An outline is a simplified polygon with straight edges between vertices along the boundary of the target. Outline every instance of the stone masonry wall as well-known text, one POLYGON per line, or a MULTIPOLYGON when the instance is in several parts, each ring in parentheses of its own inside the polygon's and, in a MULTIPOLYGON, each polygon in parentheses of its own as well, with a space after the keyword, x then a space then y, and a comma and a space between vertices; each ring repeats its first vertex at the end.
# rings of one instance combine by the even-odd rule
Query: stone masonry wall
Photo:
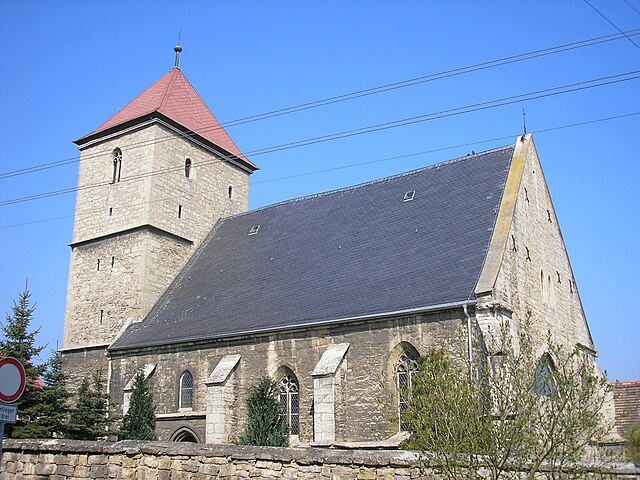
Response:
POLYGON ((159 228, 194 241, 195 248, 199 245, 218 219, 247 211, 249 204, 249 173, 222 160, 203 148, 162 126, 158 126, 156 134, 157 141, 153 159, 153 171, 169 173, 152 177, 150 204, 150 223, 159 228), (189 178, 185 176, 184 164, 188 157, 192 162, 189 178), (178 211, 182 206, 179 218, 178 211))
POLYGON ((68 291, 67 312, 63 344, 65 349, 81 346, 107 344, 112 342, 125 324, 142 319, 160 295, 169 284, 192 250, 190 244, 169 236, 144 230, 140 230, 76 247, 72 250, 68 291))
MULTIPOLYGON (((44 440, 6 440, 0 470, 1 478, 5 480, 57 480, 91 478, 96 479, 114 478, 119 479, 170 480, 252 478, 271 478, 387 480, 434 479, 439 478, 429 471, 422 471, 417 467, 418 455, 409 451, 346 450, 235 446, 231 445, 206 445, 154 442, 127 441, 118 443, 44 440)), ((587 474, 584 478, 631 479, 640 476, 640 468, 630 463, 609 464, 597 474, 587 474)))
POLYGON ((70 392, 75 393, 79 387, 84 377, 91 380, 93 374, 99 370, 103 373, 103 378, 108 381, 108 359, 105 346, 96 348, 80 349, 74 351, 64 352, 62 356, 63 362, 63 370, 67 376, 66 385, 70 392))
POLYGON ((191 240, 198 244, 221 215, 226 216, 246 211, 248 207, 249 189, 249 173, 219 159, 216 155, 164 126, 154 124, 107 139, 97 144, 82 148, 78 179, 79 189, 77 195, 73 243, 83 241, 125 230, 143 224, 150 224, 191 240), (113 152, 117 147, 122 151, 122 165, 120 173, 120 180, 112 183, 113 163, 113 152), (186 158, 192 159, 191 175, 186 179, 184 167, 186 158), (183 204, 186 216, 178 223, 177 208, 179 204, 183 204), (232 199, 228 198, 228 186, 233 186, 232 199))
POLYGON ((63 350, 110 344, 127 323, 140 321, 159 297, 219 218, 248 210, 249 173, 216 157, 213 153, 159 124, 153 124, 127 132, 82 149, 79 171, 79 182, 69 276, 63 350), (122 164, 118 179, 113 183, 113 152, 116 148, 122 150, 122 164), (189 177, 185 176, 185 162, 188 157, 192 161, 189 177))
MULTIPOLYGON (((399 345, 409 345, 419 353, 424 353, 429 347, 440 346, 456 338, 464 317, 461 310, 451 310, 437 313, 326 327, 308 328, 302 331, 260 336, 252 336, 202 345, 177 345, 121 352, 111 351, 111 399, 122 406, 123 388, 140 366, 149 363, 158 365, 149 379, 158 416, 158 429, 161 440, 169 440, 181 424, 179 417, 185 413, 179 409, 179 378, 188 369, 194 378, 194 414, 206 412, 206 380, 224 355, 241 354, 238 365, 228 381, 235 394, 229 414, 233 441, 242 431, 246 421, 245 401, 248 389, 263 376, 273 376, 284 367, 294 374, 299 384, 300 398, 300 442, 307 443, 314 442, 313 370, 329 345, 343 343, 350 344, 344 362, 346 368, 339 370, 335 395, 335 433, 337 442, 383 440, 398 432, 395 378, 393 374, 394 367, 403 350, 399 345)), ((204 441, 204 419, 194 419, 188 426, 204 441)))
POLYGON ((571 349, 578 343, 593 349, 593 344, 588 328, 567 252, 536 149, 532 140, 524 140, 529 143, 520 188, 517 195, 516 206, 501 268, 496 283, 494 299, 506 306, 522 320, 530 311, 533 329, 532 337, 544 340, 548 330, 552 330, 555 341, 559 341, 571 349))
MULTIPOLYGON (((567 251, 537 150, 531 136, 517 139, 515 156, 522 150, 525 155, 521 181, 515 197, 515 207, 499 272, 497 276, 493 293, 489 298, 479 298, 476 314, 481 323, 486 320, 498 329, 499 319, 512 318, 516 322, 511 322, 512 334, 516 336, 515 326, 522 326, 525 319, 530 315, 531 328, 530 335, 537 343, 536 353, 540 358, 545 352, 547 333, 551 332, 553 341, 563 346, 568 353, 579 344, 593 361, 594 370, 599 371, 595 361, 595 347, 590 333, 567 251), (493 310, 494 305, 498 307, 500 314, 493 310)), ((613 399, 610 393, 603 409, 605 420, 612 425, 614 420, 613 399)), ((489 347, 489 354, 500 353, 489 347)), ((614 431, 610 441, 617 441, 614 431)))
POLYGON ((154 156, 156 129, 146 127, 81 150, 78 177, 78 190, 76 200, 73 243, 84 241, 134 227, 143 224, 149 223, 149 204, 153 164, 151 160, 154 156), (122 160, 120 174, 120 181, 113 182, 113 152, 118 147, 122 152, 122 160))

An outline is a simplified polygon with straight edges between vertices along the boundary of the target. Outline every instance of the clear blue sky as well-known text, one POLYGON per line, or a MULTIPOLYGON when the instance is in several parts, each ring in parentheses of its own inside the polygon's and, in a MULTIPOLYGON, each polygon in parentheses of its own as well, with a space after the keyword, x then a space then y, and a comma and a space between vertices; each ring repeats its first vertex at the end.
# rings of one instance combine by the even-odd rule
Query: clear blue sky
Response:
MULTIPOLYGON (((0 173, 78 156, 73 140, 93 130, 172 67, 178 34, 182 29, 182 69, 221 122, 390 83, 618 32, 583 0, 534 2, 364 1, 337 2, 261 1, 216 2, 45 1, 3 0, 0 21, 0 173)), ((509 105, 249 158, 262 168, 252 178, 251 207, 358 183, 510 143, 522 129, 522 106, 526 109, 527 129, 533 131, 600 360, 612 380, 640 379, 639 246, 640 115, 553 131, 538 132, 555 127, 640 112, 640 80, 635 80, 509 105), (509 138, 349 168, 355 164, 502 137, 509 138), (348 168, 287 179, 282 177, 337 167, 348 168)), ((640 70, 640 49, 625 39, 498 67, 229 128, 228 132, 244 152, 290 142, 578 82, 640 70)), ((34 326, 42 326, 39 341, 55 348, 62 335, 75 197, 74 193, 0 207, 0 310, 8 311, 27 278, 37 307, 34 326)), ((77 163, 0 180, 0 201, 77 186, 77 163)), ((622 31, 640 28, 640 0, 588 0, 622 31)))

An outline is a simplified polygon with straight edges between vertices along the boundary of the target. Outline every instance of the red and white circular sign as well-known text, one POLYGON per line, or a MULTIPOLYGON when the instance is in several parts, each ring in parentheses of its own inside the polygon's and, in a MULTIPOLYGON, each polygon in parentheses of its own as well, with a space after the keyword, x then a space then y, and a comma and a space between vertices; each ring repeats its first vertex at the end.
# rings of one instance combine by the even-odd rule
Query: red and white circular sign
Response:
POLYGON ((23 366, 17 359, 10 357, 7 357, 0 359, 0 401, 7 403, 12 403, 19 399, 24 391, 26 384, 26 374, 23 366))

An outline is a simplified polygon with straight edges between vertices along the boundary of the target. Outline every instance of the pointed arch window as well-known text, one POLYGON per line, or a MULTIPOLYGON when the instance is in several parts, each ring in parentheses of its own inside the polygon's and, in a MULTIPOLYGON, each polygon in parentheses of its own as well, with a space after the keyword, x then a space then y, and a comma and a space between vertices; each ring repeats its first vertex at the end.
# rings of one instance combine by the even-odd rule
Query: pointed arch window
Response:
POLYGON ((192 161, 189 157, 185 161, 184 169, 185 175, 186 178, 190 178, 191 173, 192 161))
POLYGON ((299 386, 296 378, 291 374, 287 374, 281 378, 279 383, 280 395, 281 415, 284 419, 289 427, 289 435, 299 435, 299 386))
POLYGON ((179 409, 189 409, 193 408, 193 387, 194 387, 192 374, 188 370, 183 372, 180 379, 180 384, 179 409))
POLYGON ((550 355, 545 353, 538 361, 534 375, 532 388, 533 392, 541 396, 551 397, 556 395, 557 392, 557 388, 555 380, 555 365, 550 355))
POLYGON ((410 396, 410 392, 413 386, 413 381, 414 377, 419 371, 418 366, 417 357, 410 352, 405 350, 400 356, 396 365, 396 384, 398 396, 398 413, 399 417, 400 431, 409 431, 409 425, 402 421, 402 416, 407 408, 410 396))
POLYGON ((115 183, 120 181, 121 176, 122 158, 122 152, 120 148, 115 148, 112 153, 112 162, 113 168, 112 175, 112 179, 111 183, 115 183))

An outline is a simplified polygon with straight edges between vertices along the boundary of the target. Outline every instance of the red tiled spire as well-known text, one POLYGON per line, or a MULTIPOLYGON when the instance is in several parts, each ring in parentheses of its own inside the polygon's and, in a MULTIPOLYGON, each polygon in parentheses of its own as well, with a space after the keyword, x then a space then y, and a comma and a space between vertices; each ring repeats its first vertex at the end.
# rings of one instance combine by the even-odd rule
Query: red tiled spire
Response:
POLYGON ((244 156, 179 68, 172 69, 94 131, 75 142, 81 143, 90 137, 136 119, 156 112, 168 118, 202 138, 214 144, 237 157, 254 169, 259 168, 244 156))

